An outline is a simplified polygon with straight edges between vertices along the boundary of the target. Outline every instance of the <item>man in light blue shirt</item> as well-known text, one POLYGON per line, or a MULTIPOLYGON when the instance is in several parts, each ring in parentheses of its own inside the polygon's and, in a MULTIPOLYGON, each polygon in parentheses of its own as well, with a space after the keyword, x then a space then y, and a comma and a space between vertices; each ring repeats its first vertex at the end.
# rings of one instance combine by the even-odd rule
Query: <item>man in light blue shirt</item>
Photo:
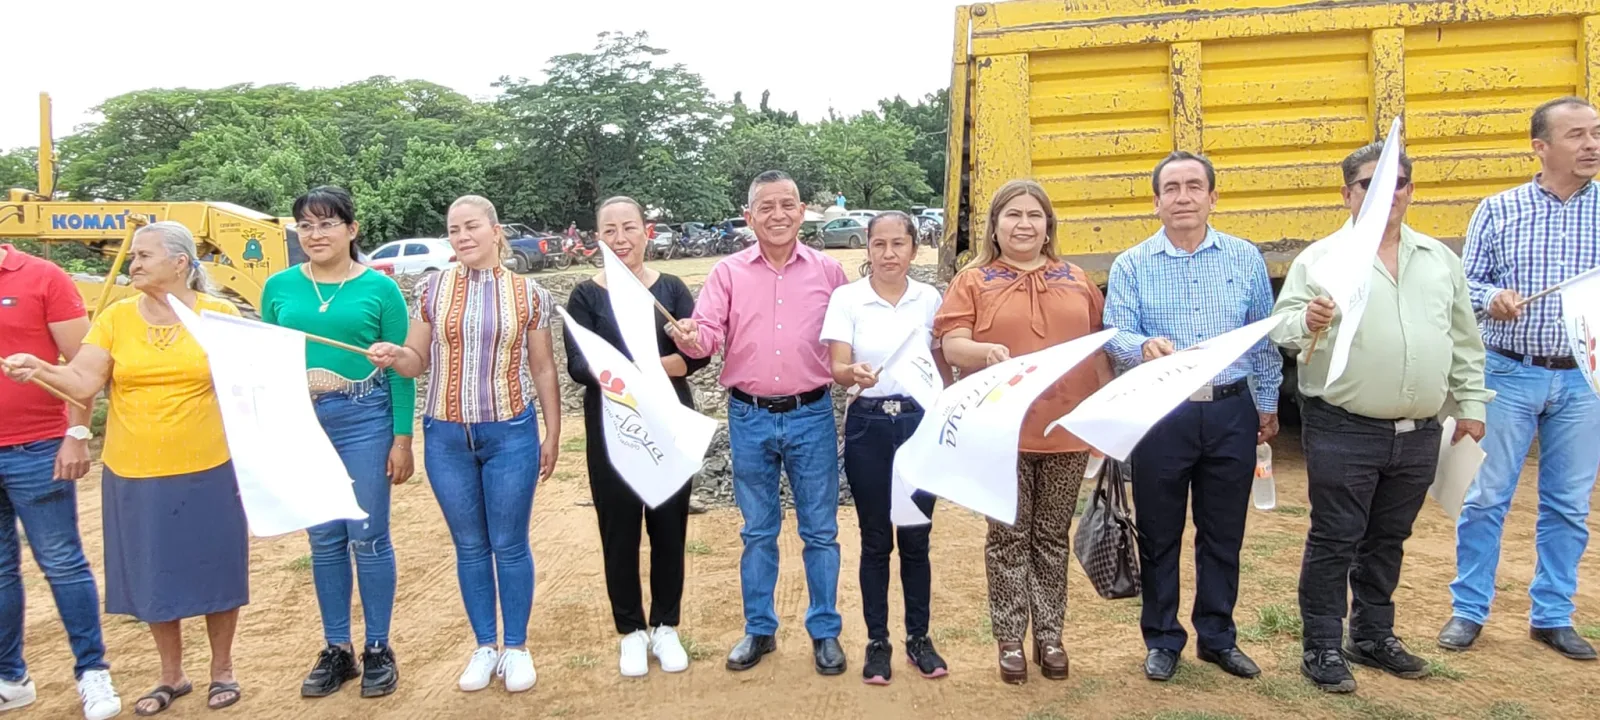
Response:
POLYGON ((1600 188, 1593 180, 1600 168, 1600 114, 1583 98, 1565 97, 1545 103, 1532 113, 1530 132, 1543 170, 1530 182, 1483 200, 1468 226, 1463 263, 1473 306, 1478 313, 1486 350, 1485 385, 1497 394, 1488 409, 1484 447, 1487 456, 1465 499, 1457 529, 1457 577, 1451 585, 1454 612, 1437 640, 1445 649, 1466 650, 1473 645, 1492 607, 1504 525, 1532 439, 1539 438, 1538 516, 1535 537, 1536 561, 1531 585, 1530 636, 1572 660, 1595 660, 1597 652, 1573 628, 1579 561, 1587 546, 1590 499, 1600 462, 1596 430, 1600 425, 1600 403, 1577 364, 1567 340, 1560 292, 1523 304, 1523 299, 1600 265, 1600 188))
MULTIPOLYGON (((1233 610, 1238 594, 1239 557, 1254 472, 1256 446, 1277 434, 1277 406, 1282 367, 1279 352, 1264 339, 1154 427, 1130 456, 1138 527, 1143 601, 1141 628, 1148 651, 1144 669, 1150 680, 1171 680, 1188 635, 1177 620, 1180 587, 1179 562, 1191 489, 1196 530, 1196 593, 1193 615, 1199 658, 1243 679, 1258 676, 1260 668, 1237 647, 1233 610)), ((1263 257, 1255 245, 1212 229, 1206 221, 1217 200, 1214 168, 1205 157, 1179 151, 1159 163, 1151 177, 1163 230, 1115 259, 1109 279, 1103 324, 1120 330, 1105 348, 1122 368, 1164 356, 1271 315, 1272 290, 1263 257)))

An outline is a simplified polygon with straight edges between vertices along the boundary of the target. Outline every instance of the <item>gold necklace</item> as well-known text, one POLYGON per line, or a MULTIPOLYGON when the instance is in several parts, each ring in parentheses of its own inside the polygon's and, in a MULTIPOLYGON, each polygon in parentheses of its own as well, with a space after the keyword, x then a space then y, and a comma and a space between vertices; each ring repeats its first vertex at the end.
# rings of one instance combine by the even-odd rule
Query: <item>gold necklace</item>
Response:
POLYGON ((319 283, 316 278, 312 267, 308 264, 306 270, 307 275, 312 282, 314 291, 319 299, 320 304, 318 312, 325 313, 331 303, 337 296, 349 279, 351 266, 347 264, 344 275, 335 291, 328 298, 323 298, 320 288, 319 283))

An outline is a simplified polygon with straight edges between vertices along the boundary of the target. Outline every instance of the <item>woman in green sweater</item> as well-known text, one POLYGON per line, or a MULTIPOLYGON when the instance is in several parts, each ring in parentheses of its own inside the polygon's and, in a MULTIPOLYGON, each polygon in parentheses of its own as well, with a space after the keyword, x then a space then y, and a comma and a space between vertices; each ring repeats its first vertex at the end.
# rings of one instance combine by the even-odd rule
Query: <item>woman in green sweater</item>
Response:
MULTIPOLYGON (((335 694, 346 681, 362 675, 362 697, 379 697, 394 692, 399 677, 388 639, 396 585, 396 567, 389 531, 390 485, 404 483, 413 473, 412 437, 415 394, 415 381, 374 367, 365 356, 332 347, 307 344, 308 383, 318 418, 351 475, 357 500, 369 517, 359 521, 335 521, 309 529, 313 576, 327 645, 301 687, 303 697, 320 697, 335 694), (358 671, 351 642, 352 555, 364 610, 366 644, 358 671)), ((317 187, 295 201, 293 210, 300 243, 309 261, 273 275, 264 286, 261 310, 264 321, 364 348, 378 342, 404 343, 409 324, 406 302, 395 281, 360 264, 355 239, 359 231, 351 197, 343 188, 317 187)))

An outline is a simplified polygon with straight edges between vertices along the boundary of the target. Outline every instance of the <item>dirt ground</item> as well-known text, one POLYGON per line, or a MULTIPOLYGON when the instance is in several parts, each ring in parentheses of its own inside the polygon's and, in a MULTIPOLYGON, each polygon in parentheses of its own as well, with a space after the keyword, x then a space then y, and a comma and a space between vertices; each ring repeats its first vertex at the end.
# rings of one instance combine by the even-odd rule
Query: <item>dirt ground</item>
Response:
MULTIPOLYGON (((1600 665, 1568 662, 1526 638, 1536 505, 1531 466, 1508 522, 1495 614, 1475 652, 1448 655, 1431 642, 1449 612, 1448 584, 1454 575, 1453 526, 1430 500, 1417 523, 1397 597, 1399 634, 1436 663, 1432 679, 1405 682, 1358 667, 1359 693, 1344 698, 1321 695, 1300 679, 1296 583, 1307 519, 1304 471, 1293 430, 1275 442, 1279 509, 1250 514, 1238 611, 1242 647, 1265 668, 1261 679, 1240 681, 1194 659, 1192 645, 1174 682, 1154 685, 1142 676, 1137 600, 1100 601, 1074 561, 1065 642, 1073 663, 1070 680, 1051 683, 1034 672, 1024 687, 1000 683, 987 616, 982 517, 947 503, 939 504, 934 523, 933 636, 953 673, 938 682, 919 679, 898 657, 891 687, 868 687, 858 681, 865 636, 857 578, 859 538, 853 509, 840 508, 842 563, 838 596, 850 666, 844 677, 817 676, 802 622, 808 598, 791 514, 781 539, 778 652, 747 673, 727 672, 722 658, 743 633, 738 572, 740 517, 734 508, 691 517, 682 633, 695 661, 687 673, 624 679, 616 671, 616 641, 605 593, 596 524, 583 467, 581 418, 567 417, 557 474, 537 491, 531 534, 538 576, 530 643, 540 675, 535 689, 513 697, 498 687, 466 695, 454 683, 474 645, 459 596, 449 535, 425 478, 420 475, 394 492, 392 528, 400 572, 392 641, 402 673, 400 691, 386 699, 362 700, 354 682, 333 698, 302 700, 297 689, 323 643, 304 533, 252 541, 252 601, 242 614, 234 656, 245 699, 220 716, 347 718, 542 717, 557 718, 953 718, 1215 720, 1223 718, 1482 719, 1600 717, 1600 665)), ((24 647, 41 699, 18 718, 81 718, 71 678, 72 659, 46 583, 30 559, 23 571, 29 609, 24 647)), ((103 626, 125 715, 157 678, 158 660, 146 628, 130 618, 106 615, 103 626)), ((91 564, 103 582, 99 469, 80 482, 80 523, 91 564)), ((1586 636, 1600 639, 1599 563, 1591 552, 1583 562, 1578 622, 1586 636)), ((185 627, 190 677, 203 689, 209 655, 201 621, 185 627)), ((164 718, 213 718, 199 693, 178 700, 164 718)), ((695 284, 716 259, 677 261, 663 268, 695 284)), ((897 579, 891 586, 891 628, 899 653, 904 633, 897 579)))

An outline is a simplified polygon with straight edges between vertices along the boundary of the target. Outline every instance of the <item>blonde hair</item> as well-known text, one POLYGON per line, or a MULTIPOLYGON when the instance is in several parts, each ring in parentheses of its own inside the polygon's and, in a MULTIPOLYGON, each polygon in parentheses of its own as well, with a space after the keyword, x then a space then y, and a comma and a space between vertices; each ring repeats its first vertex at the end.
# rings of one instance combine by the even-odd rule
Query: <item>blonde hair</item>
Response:
POLYGON ((1046 217, 1046 240, 1041 249, 1041 255, 1052 260, 1058 259, 1056 248, 1057 221, 1050 198, 1041 185, 1031 180, 1019 179, 1008 182, 995 193, 990 203, 985 240, 974 249, 973 259, 962 269, 981 267, 991 264, 1002 256, 998 240, 998 220, 1005 206, 1023 195, 1032 197, 1041 204, 1046 217))
POLYGON ((497 250, 502 260, 509 258, 512 254, 508 239, 498 220, 498 215, 495 205, 485 197, 477 195, 466 195, 458 198, 450 204, 449 212, 462 207, 472 208, 482 211, 486 217, 497 229, 497 250))

